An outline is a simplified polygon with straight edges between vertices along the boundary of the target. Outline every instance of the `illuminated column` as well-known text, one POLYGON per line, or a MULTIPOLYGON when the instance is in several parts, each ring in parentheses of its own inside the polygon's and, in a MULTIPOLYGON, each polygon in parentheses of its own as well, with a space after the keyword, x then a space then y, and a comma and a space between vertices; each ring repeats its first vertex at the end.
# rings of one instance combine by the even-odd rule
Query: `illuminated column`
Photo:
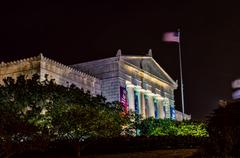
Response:
POLYGON ((162 119, 166 118, 165 117, 165 114, 163 108, 163 97, 159 95, 158 94, 158 98, 157 96, 158 100, 159 114, 159 118, 162 119))
POLYGON ((153 106, 154 114, 154 118, 157 119, 159 118, 158 103, 158 99, 157 101, 155 94, 153 97, 152 95, 153 101, 153 106))
POLYGON ((127 81, 126 80, 126 84, 128 97, 129 111, 132 110, 130 111, 134 111, 135 110, 134 105, 134 86, 131 82, 127 81))
POLYGON ((136 86, 135 85, 134 92, 134 107, 135 111, 137 114, 141 114, 141 107, 140 104, 141 106, 140 92, 138 87, 136 86))
POLYGON ((174 100, 170 99, 170 104, 171 118, 172 120, 176 120, 176 114, 175 109, 174 100))
POLYGON ((150 114, 149 109, 150 111, 149 102, 149 97, 146 93, 145 91, 144 96, 145 110, 145 118, 149 118, 150 117, 149 114, 150 114))
POLYGON ((153 95, 154 95, 151 91, 147 90, 145 94, 147 95, 148 99, 147 98, 148 104, 148 117, 154 117, 154 110, 153 95))
POLYGON ((145 109, 145 100, 144 96, 145 90, 143 89, 142 88, 140 92, 141 98, 141 113, 143 118, 145 119, 146 118, 145 109))
POLYGON ((150 117, 154 117, 155 119, 154 106, 153 97, 151 94, 149 97, 149 103, 150 111, 149 109, 150 115, 150 117))
POLYGON ((156 91, 155 98, 156 100, 157 98, 158 106, 157 104, 158 110, 158 118, 160 119, 164 119, 165 116, 163 108, 163 97, 161 95, 161 90, 157 88, 155 88, 155 93, 156 91))
POLYGON ((166 97, 165 97, 163 102, 164 104, 163 105, 165 109, 165 118, 171 118, 170 112, 170 108, 169 99, 166 97))

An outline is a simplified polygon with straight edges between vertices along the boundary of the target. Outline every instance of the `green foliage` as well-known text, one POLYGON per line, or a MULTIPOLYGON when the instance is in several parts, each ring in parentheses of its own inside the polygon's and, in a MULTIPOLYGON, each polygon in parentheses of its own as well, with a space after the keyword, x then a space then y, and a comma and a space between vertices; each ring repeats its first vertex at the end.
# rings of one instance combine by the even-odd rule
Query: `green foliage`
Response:
POLYGON ((4 80, 4 85, 0 85, 0 157, 5 156, 10 156, 15 153, 23 152, 26 150, 41 150, 47 148, 49 144, 53 141, 61 139, 74 140, 80 141, 86 139, 94 139, 102 137, 110 138, 123 135, 128 136, 140 135, 147 136, 164 136, 168 135, 183 136, 198 136, 202 137, 207 135, 204 123, 184 122, 178 123, 168 119, 165 120, 150 118, 144 120, 138 115, 133 112, 125 113, 120 104, 116 102, 112 103, 106 103, 106 99, 101 96, 91 96, 89 92, 85 92, 73 85, 66 87, 55 84, 53 80, 40 81, 39 76, 35 74, 31 79, 27 79, 23 76, 19 76, 15 82, 11 77, 4 80))
POLYGON ((206 129, 206 125, 202 122, 193 122, 189 121, 181 122, 176 122, 172 120, 168 119, 159 119, 149 118, 144 120, 139 124, 138 125, 138 129, 140 129, 141 133, 141 135, 148 136, 161 136, 168 135, 183 136, 187 136, 204 137, 208 136, 207 130, 206 129))
POLYGON ((208 136, 207 128, 205 127, 207 127, 205 123, 201 122, 196 122, 189 121, 185 122, 182 122, 177 125, 177 134, 175 135, 186 136, 191 136, 200 137, 204 137, 208 136))
POLYGON ((11 77, 4 80, 4 85, 0 85, 0 141, 1 145, 0 151, 4 151, 4 155, 9 155, 26 150, 37 149, 44 149, 52 141, 60 139, 69 139, 80 140, 88 138, 109 137, 119 136, 122 131, 122 126, 131 121, 129 115, 120 115, 123 111, 119 103, 106 103, 104 98, 101 96, 91 96, 89 92, 85 92, 73 85, 66 87, 60 85, 56 85, 53 80, 40 81, 39 76, 35 74, 31 79, 27 79, 23 76, 19 76, 15 82, 11 77))

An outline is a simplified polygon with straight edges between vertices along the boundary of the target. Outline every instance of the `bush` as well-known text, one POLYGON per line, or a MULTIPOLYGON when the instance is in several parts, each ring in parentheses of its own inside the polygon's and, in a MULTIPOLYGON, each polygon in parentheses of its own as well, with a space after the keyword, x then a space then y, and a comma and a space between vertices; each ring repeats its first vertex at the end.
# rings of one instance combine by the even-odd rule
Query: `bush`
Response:
POLYGON ((137 127, 140 131, 140 135, 145 136, 172 136, 170 135, 177 136, 186 136, 203 137, 207 137, 208 135, 207 128, 206 130, 206 125, 204 122, 188 121, 178 122, 168 119, 159 119, 149 118, 140 122, 137 126, 137 127))

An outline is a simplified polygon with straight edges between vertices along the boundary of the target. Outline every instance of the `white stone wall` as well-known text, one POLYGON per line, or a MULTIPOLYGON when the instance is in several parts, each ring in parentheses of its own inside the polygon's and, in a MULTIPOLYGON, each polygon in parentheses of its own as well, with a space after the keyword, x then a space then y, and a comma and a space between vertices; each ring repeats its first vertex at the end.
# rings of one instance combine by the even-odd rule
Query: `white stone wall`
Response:
POLYGON ((119 101, 119 95, 120 85, 118 81, 118 77, 112 77, 114 78, 104 79, 101 81, 101 85, 102 95, 107 98, 107 100, 108 102, 119 101))
POLYGON ((20 75, 24 75, 27 77, 31 78, 33 74, 39 74, 41 80, 45 80, 45 75, 47 74, 48 75, 48 79, 54 79, 57 84, 60 84, 66 86, 73 84, 80 88, 84 88, 84 91, 89 91, 93 95, 100 95, 101 93, 101 81, 95 77, 92 76, 82 72, 76 70, 72 68, 57 62, 42 56, 42 54, 38 55, 40 56, 25 59, 12 62, 4 63, 2 62, 0 65, 0 83, 2 83, 2 79, 7 77, 11 77, 15 79, 20 75))
POLYGON ((0 65, 0 84, 3 84, 3 79, 8 77, 12 77, 14 79, 21 75, 25 75, 27 78, 31 78, 33 74, 39 74, 40 72, 40 57, 31 57, 33 58, 22 59, 24 60, 19 60, 11 62, 7 62, 7 63, 2 62, 0 65))
POLYGON ((116 57, 111 57, 113 58, 102 59, 88 62, 84 63, 77 64, 70 66, 72 67, 79 70, 79 71, 88 72, 89 72, 98 78, 101 79, 101 89, 102 95, 106 98, 108 102, 117 101, 119 101, 119 95, 120 85, 118 69, 118 58, 116 57))
POLYGON ((134 103, 133 92, 129 86, 127 85, 131 85, 133 88, 139 87, 137 88, 141 90, 142 95, 141 96, 141 106, 140 108, 142 112, 143 117, 146 118, 146 116, 151 117, 155 117, 155 109, 153 100, 156 98, 158 103, 157 102, 158 112, 158 117, 163 119, 167 117, 170 118, 170 106, 169 102, 168 105, 164 104, 166 101, 170 100, 174 100, 173 89, 172 87, 166 84, 163 84, 164 86, 158 84, 154 82, 153 81, 150 77, 146 77, 138 72, 142 70, 140 70, 125 62, 120 60, 119 63, 120 64, 119 69, 119 76, 126 82, 128 92, 129 108, 133 110, 134 112, 134 103), (148 102, 146 105, 145 101, 145 98, 144 100, 143 95, 148 96, 148 102), (148 106, 148 114, 145 113, 146 106, 147 104, 148 106), (163 107, 164 105, 167 113, 167 115, 163 112, 163 107))
MULTIPOLYGON (((139 92, 139 98, 138 103, 140 103, 139 111, 144 117, 148 116, 149 117, 155 117, 154 109, 154 105, 153 98, 157 99, 158 117, 163 119, 170 116, 170 102, 168 102, 168 105, 164 104, 164 101, 174 100, 174 96, 173 92, 176 86, 168 81, 165 82, 161 77, 161 79, 157 76, 148 72, 146 72, 139 67, 130 63, 125 60, 129 56, 118 56, 114 57, 103 59, 72 65, 72 67, 84 72, 90 72, 97 77, 101 79, 101 84, 102 96, 106 97, 107 101, 119 101, 120 96, 119 91, 121 86, 126 87, 128 93, 128 97, 129 110, 135 111, 134 92, 137 89, 139 92), (146 105, 150 108, 148 110, 148 114, 145 113, 146 105), (163 105, 166 109, 167 113, 166 115, 163 111, 163 105), (148 96, 147 103, 145 103, 146 101, 143 96, 148 96)), ((163 71, 158 68, 153 69, 157 71, 163 71)), ((151 62, 144 64, 147 66, 146 64, 151 64, 151 62)), ((152 64, 148 67, 154 67, 152 64)), ((136 59, 141 60, 139 57, 136 59)), ((163 75, 165 73, 160 73, 163 75)))
POLYGON ((85 92, 88 91, 93 95, 100 95, 101 93, 101 84, 100 80, 96 78, 85 73, 81 72, 69 67, 62 64, 54 61, 50 59, 43 57, 42 56, 40 67, 41 67, 40 71, 41 77, 43 80, 46 73, 50 79, 54 79, 57 84, 60 84, 66 86, 73 84, 78 87, 84 89, 85 92))
MULTIPOLYGON (((120 101, 120 86, 126 87, 128 92, 129 109, 135 111, 134 96, 134 91, 138 91, 138 103, 141 104, 139 108, 139 113, 146 117, 146 116, 153 117, 155 116, 153 98, 157 99, 157 104, 159 111, 159 117, 163 119, 169 117, 170 106, 174 106, 174 93, 173 95, 174 88, 166 82, 166 83, 153 77, 148 73, 141 70, 140 68, 125 61, 120 56, 82 63, 74 65, 70 67, 57 62, 45 57, 40 54, 39 56, 13 62, 3 63, 0 64, 0 83, 2 83, 2 79, 6 77, 11 77, 15 78, 20 75, 24 75, 30 77, 34 74, 38 73, 43 81, 47 73, 49 79, 54 79, 56 83, 66 86, 73 84, 80 88, 82 88, 86 91, 90 91, 91 95, 103 95, 109 102, 116 101, 120 101), (168 113, 167 115, 163 113, 163 107, 164 105, 168 113), (149 106, 148 114, 145 113, 146 105, 149 106), (148 97, 148 103, 143 97, 147 95, 148 97), (168 105, 166 105, 166 101, 168 101, 168 105), (95 74, 91 75, 88 74, 95 74)), ((176 120, 181 120, 182 116, 181 112, 176 111, 176 120)), ((191 116, 185 114, 185 118, 189 119, 191 116)))
MULTIPOLYGON (((183 113, 180 111, 176 110, 176 120, 179 121, 183 121, 183 113)), ((184 115, 185 120, 191 120, 191 115, 185 114, 184 115)))

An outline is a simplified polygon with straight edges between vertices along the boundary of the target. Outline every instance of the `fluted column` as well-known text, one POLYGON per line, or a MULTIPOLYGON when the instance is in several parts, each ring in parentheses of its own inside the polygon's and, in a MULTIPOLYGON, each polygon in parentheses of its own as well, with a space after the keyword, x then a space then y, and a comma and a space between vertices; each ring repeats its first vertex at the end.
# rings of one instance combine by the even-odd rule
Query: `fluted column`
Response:
POLYGON ((142 90, 140 86, 135 86, 134 89, 134 98, 135 110, 135 112, 137 107, 138 110, 138 114, 142 114, 142 105, 141 92, 142 90))
POLYGON ((134 111, 135 111, 134 102, 134 86, 131 82, 127 81, 126 84, 127 90, 128 102, 129 106, 129 110, 134 111))
POLYGON ((171 114, 171 118, 172 120, 176 120, 176 113, 175 109, 174 100, 170 99, 170 106, 171 114))
POLYGON ((154 107, 153 96, 151 95, 149 95, 149 109, 150 107, 149 112, 149 116, 151 117, 155 117, 154 107))
POLYGON ((145 109, 145 101, 144 94, 145 90, 141 89, 140 96, 141 94, 141 114, 144 119, 146 118, 145 109))
POLYGON ((146 99, 145 100, 145 104, 149 105, 148 106, 147 109, 148 107, 148 112, 147 116, 150 117, 154 117, 154 110, 153 95, 154 95, 151 91, 147 90, 146 89, 145 95, 147 96, 144 96, 148 98, 146 99), (146 102, 147 100, 147 104, 146 102))
POLYGON ((159 113, 159 117, 160 119, 164 119, 165 118, 165 114, 163 108, 163 97, 161 95, 157 95, 158 103, 159 113))
POLYGON ((169 100, 166 96, 164 99, 165 113, 165 118, 171 118, 170 111, 170 107, 169 100))

